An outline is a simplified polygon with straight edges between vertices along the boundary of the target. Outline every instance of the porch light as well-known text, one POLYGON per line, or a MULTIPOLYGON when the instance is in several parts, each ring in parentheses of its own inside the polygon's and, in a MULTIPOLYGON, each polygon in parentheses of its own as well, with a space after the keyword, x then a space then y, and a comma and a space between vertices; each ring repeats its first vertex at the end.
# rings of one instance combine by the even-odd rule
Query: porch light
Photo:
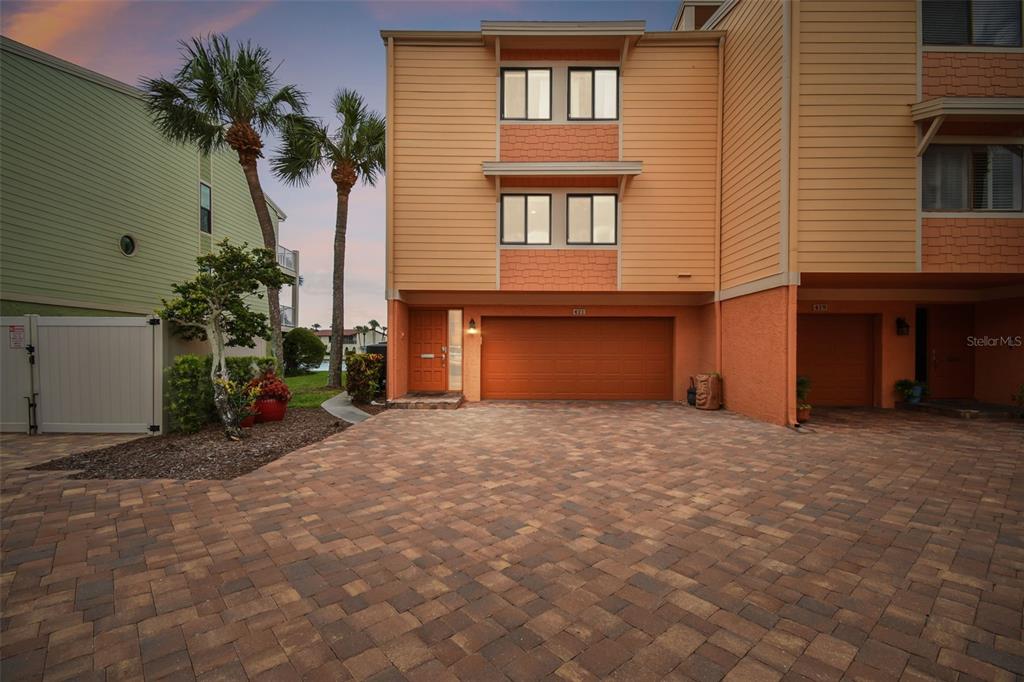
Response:
POLYGON ((896 320, 896 332, 898 336, 906 336, 910 335, 910 325, 903 317, 898 317, 896 320))
POLYGON ((467 333, 473 335, 477 334, 477 331, 475 319, 470 319, 468 326, 467 333))

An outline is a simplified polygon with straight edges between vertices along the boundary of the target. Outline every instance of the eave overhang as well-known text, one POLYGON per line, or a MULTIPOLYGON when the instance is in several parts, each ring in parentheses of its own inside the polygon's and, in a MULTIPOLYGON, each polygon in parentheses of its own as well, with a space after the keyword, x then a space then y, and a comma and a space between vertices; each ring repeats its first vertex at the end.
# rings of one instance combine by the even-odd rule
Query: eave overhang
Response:
POLYGON ((582 22, 560 21, 482 21, 480 33, 484 36, 532 36, 583 37, 606 36, 642 36, 646 29, 646 22, 642 20, 633 21, 604 21, 582 22))
POLYGON ((642 174, 643 161, 570 162, 518 162, 484 161, 482 165, 484 175, 490 177, 556 177, 560 176, 625 177, 642 174))
POLYGON ((1009 117, 1024 117, 1024 98, 1018 97, 938 97, 911 105, 911 117, 916 122, 931 119, 942 116, 947 117, 968 118, 973 120, 1002 119, 1009 117))

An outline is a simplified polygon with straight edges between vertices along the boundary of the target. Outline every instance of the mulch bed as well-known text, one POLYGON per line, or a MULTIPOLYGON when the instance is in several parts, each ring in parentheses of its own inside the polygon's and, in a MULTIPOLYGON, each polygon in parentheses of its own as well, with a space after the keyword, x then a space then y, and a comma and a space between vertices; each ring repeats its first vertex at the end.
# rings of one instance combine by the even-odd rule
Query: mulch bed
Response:
POLYGON ((32 470, 77 470, 72 479, 131 479, 226 480, 249 473, 299 448, 322 440, 351 426, 318 408, 310 409, 293 408, 288 410, 283 421, 257 424, 252 429, 244 429, 249 436, 240 441, 227 441, 219 424, 213 424, 194 434, 179 434, 141 438, 112 446, 72 455, 31 467, 32 470))

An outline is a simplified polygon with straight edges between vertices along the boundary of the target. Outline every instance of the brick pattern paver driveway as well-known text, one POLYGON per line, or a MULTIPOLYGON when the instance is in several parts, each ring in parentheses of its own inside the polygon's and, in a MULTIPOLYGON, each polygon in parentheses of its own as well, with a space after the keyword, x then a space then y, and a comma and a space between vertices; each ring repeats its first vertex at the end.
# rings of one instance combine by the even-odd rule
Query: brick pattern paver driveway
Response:
POLYGON ((2 515, 2 679, 347 679, 680 679, 1011 679, 1024 673, 1024 434, 1016 423, 959 421, 898 413, 842 411, 822 415, 803 435, 724 413, 708 414, 671 404, 480 404, 456 411, 392 411, 233 481, 70 481, 58 472, 4 471, 2 515))

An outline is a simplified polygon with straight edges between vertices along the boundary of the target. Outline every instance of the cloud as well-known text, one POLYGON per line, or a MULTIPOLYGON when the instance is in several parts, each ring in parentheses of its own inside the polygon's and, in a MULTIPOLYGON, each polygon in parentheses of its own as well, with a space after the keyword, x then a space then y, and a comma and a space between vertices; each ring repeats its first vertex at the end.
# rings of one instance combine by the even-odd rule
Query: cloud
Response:
MULTIPOLYGON (((76 33, 93 31, 106 25, 129 4, 124 0, 96 0, 89 2, 76 0, 40 1, 13 5, 13 10, 6 11, 3 23, 3 33, 13 39, 45 51, 58 51, 68 37, 76 33)), ((72 59, 73 55, 64 58, 72 59)))
POLYGON ((498 12, 514 12, 521 4, 516 0, 370 0, 367 4, 371 15, 378 20, 385 21, 390 21, 402 19, 407 20, 419 17, 430 17, 452 12, 463 12, 470 10, 478 14, 482 10, 488 10, 498 12))
MULTIPOLYGON (((230 12, 221 16, 205 17, 200 19, 188 31, 189 35, 203 35, 213 33, 225 33, 248 21, 260 13, 271 4, 272 0, 249 0, 230 12)), ((225 3, 233 5, 235 3, 225 3)))

